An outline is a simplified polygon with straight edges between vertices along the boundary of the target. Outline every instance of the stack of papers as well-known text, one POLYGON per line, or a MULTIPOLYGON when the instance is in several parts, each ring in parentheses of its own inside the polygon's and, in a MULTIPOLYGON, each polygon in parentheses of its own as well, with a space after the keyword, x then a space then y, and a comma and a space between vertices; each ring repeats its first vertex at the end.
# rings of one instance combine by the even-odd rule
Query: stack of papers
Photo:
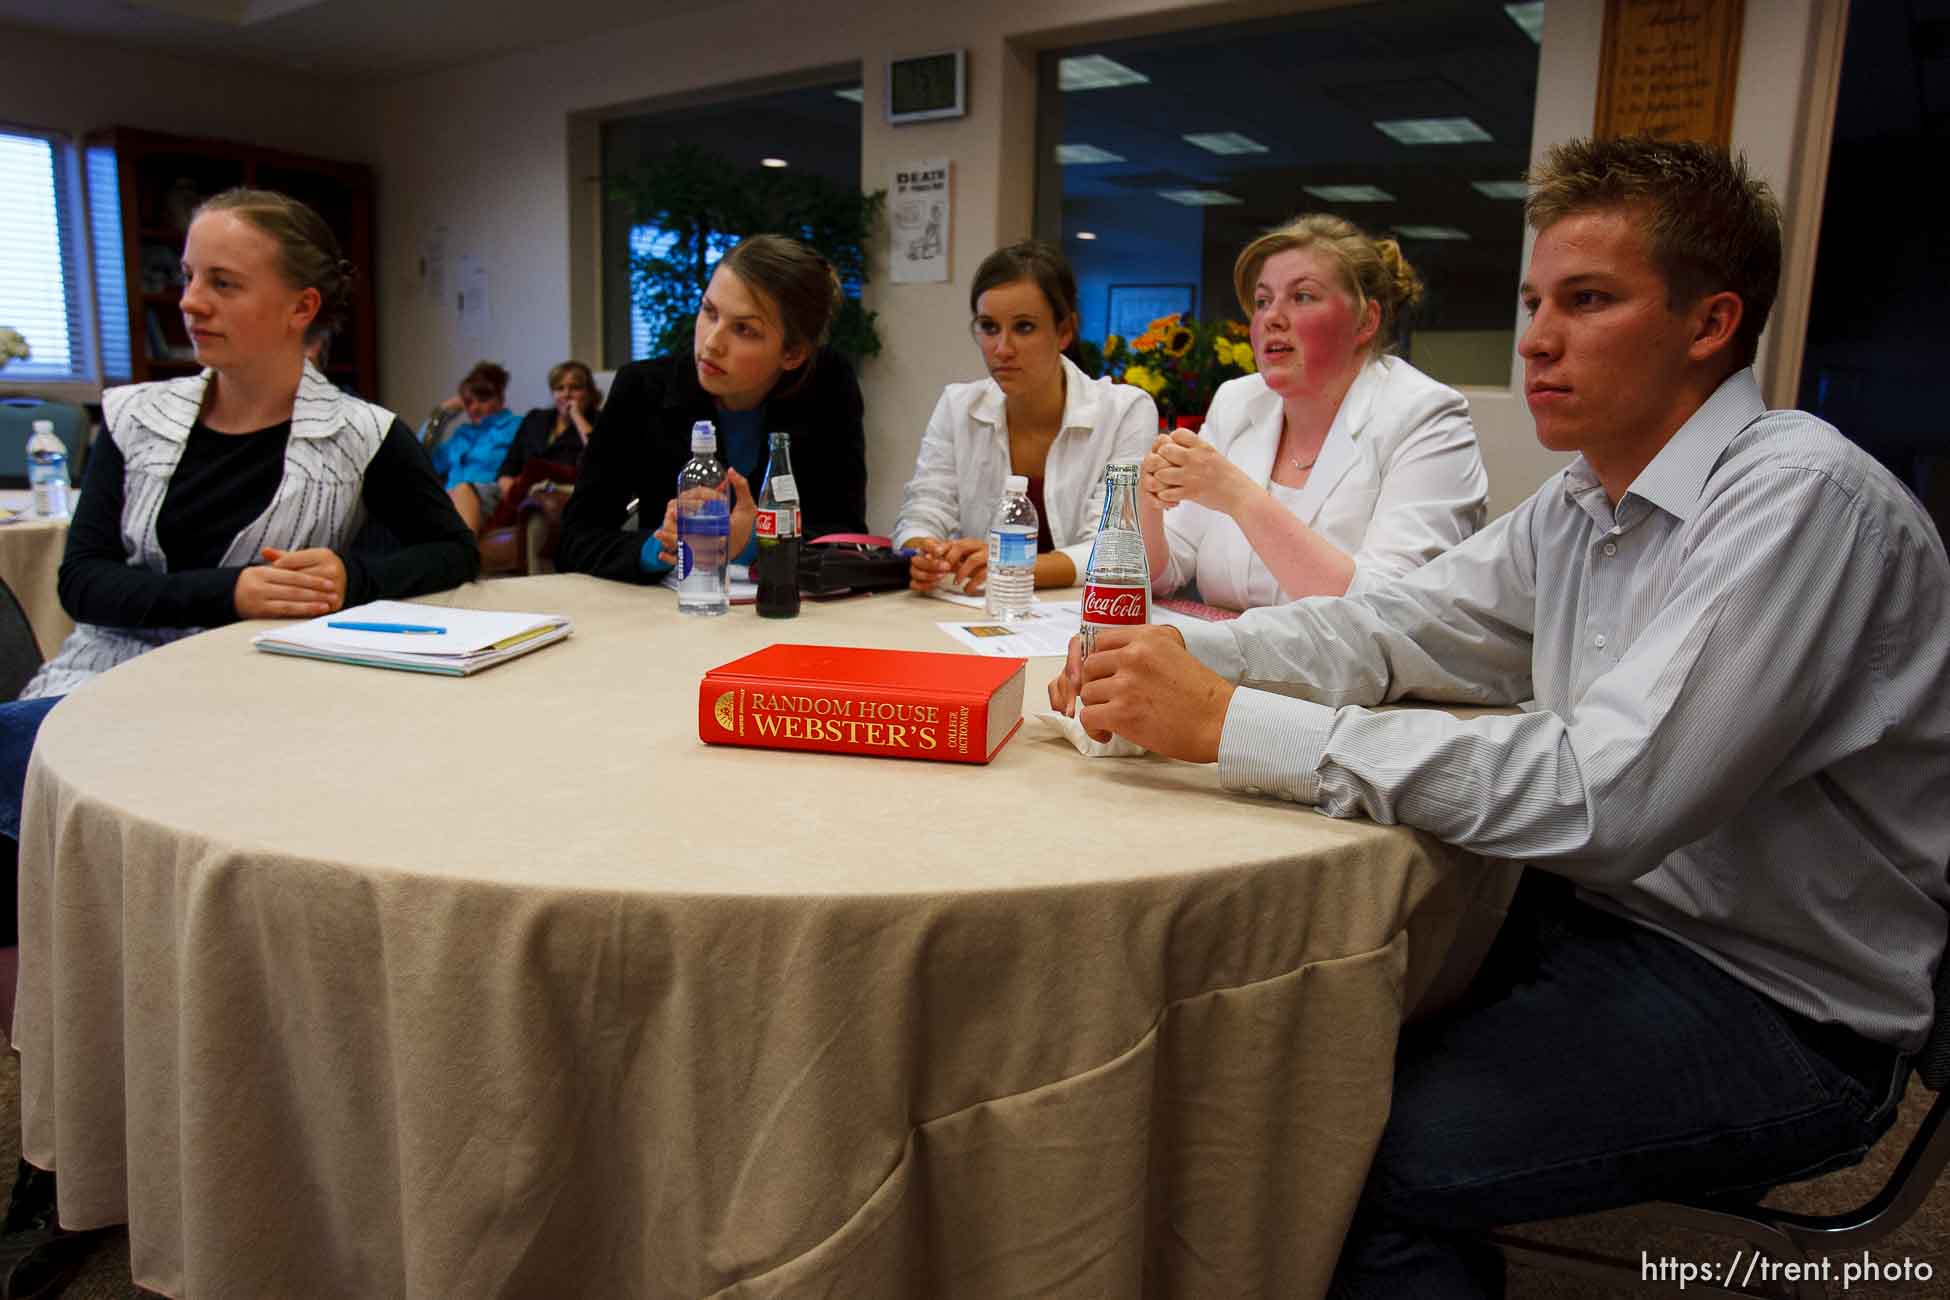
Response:
MULTIPOLYGON (((966 648, 980 654, 995 657, 1067 656, 1070 639, 1078 633, 1081 621, 1081 603, 1075 600, 1059 602, 1037 601, 1023 618, 1016 620, 994 620, 972 623, 938 622, 937 626, 966 648)), ((1198 625, 1207 620, 1171 607, 1165 601, 1153 600, 1150 621, 1184 628, 1198 625)), ((1232 616, 1230 611, 1214 610, 1219 615, 1232 616)))
POLYGON ((471 674, 567 637, 572 630, 571 620, 561 615, 460 609, 395 601, 378 601, 255 635, 253 645, 267 652, 338 662, 456 676, 471 674))

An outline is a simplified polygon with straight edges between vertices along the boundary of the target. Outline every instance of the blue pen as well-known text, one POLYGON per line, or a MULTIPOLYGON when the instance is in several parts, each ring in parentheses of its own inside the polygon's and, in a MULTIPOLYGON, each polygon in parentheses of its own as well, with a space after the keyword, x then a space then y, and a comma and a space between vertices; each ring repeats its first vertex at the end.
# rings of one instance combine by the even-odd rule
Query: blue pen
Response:
POLYGON ((326 625, 330 628, 358 631, 405 634, 445 634, 447 629, 437 626, 374 622, 346 621, 331 621, 326 625))

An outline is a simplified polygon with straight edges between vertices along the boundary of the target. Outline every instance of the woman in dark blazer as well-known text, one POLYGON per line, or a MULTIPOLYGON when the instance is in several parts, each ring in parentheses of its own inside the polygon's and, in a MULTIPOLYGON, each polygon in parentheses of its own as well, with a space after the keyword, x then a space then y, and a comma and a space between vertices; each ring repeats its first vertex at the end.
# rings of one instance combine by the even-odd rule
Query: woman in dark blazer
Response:
POLYGON ((839 281, 823 258, 798 240, 761 234, 742 241, 718 264, 699 307, 692 351, 630 364, 618 371, 589 444, 574 493, 565 512, 555 561, 559 569, 638 583, 658 583, 673 565, 675 481, 690 452, 691 426, 707 419, 718 429, 718 457, 727 467, 732 504, 730 554, 739 558, 753 542, 754 485, 761 483, 773 430, 789 433, 805 537, 866 530, 866 476, 863 401, 853 372, 841 355, 822 345, 841 300, 839 281), (623 528, 634 502, 638 527, 623 528))

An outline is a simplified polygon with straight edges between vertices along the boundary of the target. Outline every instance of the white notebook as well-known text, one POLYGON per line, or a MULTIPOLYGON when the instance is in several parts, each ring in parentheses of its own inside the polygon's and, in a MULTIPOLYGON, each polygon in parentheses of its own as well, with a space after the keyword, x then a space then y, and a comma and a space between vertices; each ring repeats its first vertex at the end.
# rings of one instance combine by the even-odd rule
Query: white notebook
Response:
POLYGON ((377 601, 257 634, 252 644, 267 652, 339 662, 457 676, 467 675, 570 636, 572 621, 561 615, 462 609, 394 601, 377 601))

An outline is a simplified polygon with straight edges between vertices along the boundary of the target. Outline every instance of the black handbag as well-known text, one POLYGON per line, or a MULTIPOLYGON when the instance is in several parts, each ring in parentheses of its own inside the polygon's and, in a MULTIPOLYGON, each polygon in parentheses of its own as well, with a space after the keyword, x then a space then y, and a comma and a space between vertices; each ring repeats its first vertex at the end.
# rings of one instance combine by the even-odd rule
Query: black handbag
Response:
POLYGON ((910 559, 887 547, 850 542, 803 543, 799 554, 798 585, 802 595, 818 598, 904 588, 909 585, 910 559))

